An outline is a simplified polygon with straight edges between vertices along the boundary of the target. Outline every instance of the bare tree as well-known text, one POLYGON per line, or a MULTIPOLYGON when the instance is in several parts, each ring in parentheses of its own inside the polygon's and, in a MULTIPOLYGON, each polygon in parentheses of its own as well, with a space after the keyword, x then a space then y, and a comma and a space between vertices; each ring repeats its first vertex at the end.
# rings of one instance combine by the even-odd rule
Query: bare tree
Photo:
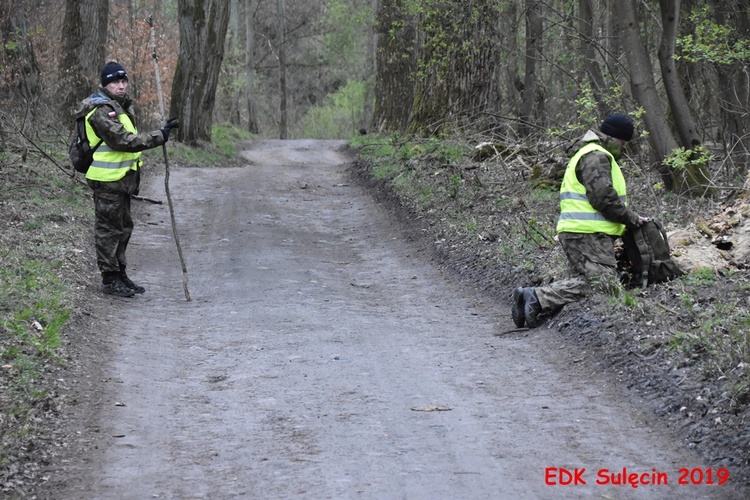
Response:
MULTIPOLYGON (((750 121, 746 118, 750 115, 750 74, 747 70, 747 66, 727 64, 715 64, 719 82, 720 114, 725 131, 726 141, 735 151, 739 151, 740 164, 749 172, 749 176, 746 185, 750 188, 750 121)), ((714 21, 721 26, 731 26, 737 33, 736 38, 750 39, 750 0, 716 0, 714 8, 714 21)))
POLYGON ((527 135, 530 131, 530 125, 532 122, 533 107, 536 99, 537 83, 537 62, 540 57, 542 49, 542 33, 543 27, 542 18, 540 14, 541 4, 540 0, 525 0, 526 37, 525 42, 525 63, 524 82, 521 107, 519 111, 519 115, 522 125, 520 130, 522 135, 527 135))
POLYGON ((701 143, 694 120, 677 71, 675 60, 675 49, 677 36, 679 29, 680 0, 659 0, 663 28, 661 42, 658 53, 662 76, 668 100, 678 134, 683 147, 688 148, 693 148, 701 143))
POLYGON ((452 129, 474 119, 492 106, 496 89, 492 76, 497 54, 497 46, 501 37, 496 20, 502 6, 492 0, 478 0, 467 3, 455 2, 444 4, 436 3, 420 13, 421 29, 417 32, 421 42, 417 44, 420 67, 415 79, 414 101, 407 131, 412 133, 431 134, 452 129))
MULTIPOLYGON (((678 170, 669 168, 665 161, 679 146, 671 130, 658 94, 650 59, 641 38, 635 0, 621 0, 615 4, 615 13, 623 27, 623 47, 626 53, 630 74, 631 85, 634 98, 645 110, 644 118, 649 134, 649 139, 654 162, 669 188, 678 192, 703 195, 708 192, 707 186, 708 177, 705 171, 706 166, 698 163, 688 163, 678 170)), ((666 9, 673 15, 674 10, 666 9)), ((683 114, 685 109, 678 109, 683 114)), ((670 76, 676 78, 676 74, 670 76)))
POLYGON ((288 139, 288 132, 287 83, 286 46, 286 24, 284 2, 283 0, 277 0, 278 51, 279 71, 280 114, 279 127, 279 135, 280 139, 288 139))
MULTIPOLYGON (((375 96, 374 79, 368 78, 367 80, 365 96, 365 105, 362 113, 361 124, 363 132, 372 126, 374 113, 373 107, 375 96)), ((369 24, 369 31, 366 38, 366 45, 367 43, 365 70, 367 74, 375 74, 377 69, 376 60, 377 56, 375 22, 369 24)), ((372 12, 377 12, 378 4, 378 0, 370 0, 372 12)))
POLYGON ((641 38, 635 0, 620 0, 615 2, 614 13, 621 26, 623 48, 626 54, 630 75, 631 90, 635 99, 645 110, 644 120, 649 134, 649 141, 653 155, 652 160, 661 173, 668 187, 673 188, 674 181, 663 161, 678 145, 670 129, 656 88, 651 61, 641 38))
POLYGON ((224 0, 178 0, 180 36, 180 50, 171 93, 170 116, 179 115, 181 125, 178 131, 178 138, 182 141, 190 144, 211 140, 212 113, 214 108, 216 91, 224 50, 229 13, 229 3, 224 0))
POLYGON ((109 15, 109 0, 66 0, 61 39, 62 50, 58 66, 59 78, 62 84, 61 117, 67 120, 80 99, 89 94, 96 85, 100 68, 104 63, 109 15))
POLYGON ((245 3, 245 37, 246 42, 245 47, 245 63, 246 85, 246 103, 248 114, 248 131, 255 134, 261 133, 258 121, 258 115, 256 98, 255 77, 256 72, 255 65, 255 46, 256 42, 255 29, 255 13, 257 9, 251 9, 252 0, 246 0, 245 3))
POLYGON ((603 95, 606 85, 599 65, 597 61, 597 49, 594 40, 594 13, 591 0, 579 0, 579 17, 578 26, 580 41, 580 51, 583 57, 584 64, 590 85, 600 113, 603 115, 607 113, 607 107, 603 99, 603 95))
POLYGON ((41 94, 39 81, 40 69, 38 64, 28 23, 27 12, 24 3, 20 2, 15 8, 15 12, 11 16, 9 20, 10 27, 9 32, 14 33, 16 38, 15 43, 16 47, 14 61, 17 70, 19 95, 30 111, 33 117, 36 107, 41 94))
POLYGON ((414 99, 414 89, 413 74, 416 69, 415 47, 416 43, 415 21, 408 13, 404 0, 380 0, 376 14, 376 45, 377 49, 376 64, 375 102, 373 123, 375 128, 381 131, 403 131, 408 123, 410 110, 414 99))

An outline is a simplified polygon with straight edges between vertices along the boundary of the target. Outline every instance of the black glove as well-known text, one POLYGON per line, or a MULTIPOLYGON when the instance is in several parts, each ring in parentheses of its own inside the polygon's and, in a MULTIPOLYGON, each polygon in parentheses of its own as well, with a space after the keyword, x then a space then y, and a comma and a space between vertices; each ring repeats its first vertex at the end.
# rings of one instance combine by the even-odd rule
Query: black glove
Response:
POLYGON ((165 142, 169 141, 168 140, 170 131, 174 128, 179 128, 179 122, 177 118, 172 118, 167 121, 166 125, 161 129, 161 131, 165 142))

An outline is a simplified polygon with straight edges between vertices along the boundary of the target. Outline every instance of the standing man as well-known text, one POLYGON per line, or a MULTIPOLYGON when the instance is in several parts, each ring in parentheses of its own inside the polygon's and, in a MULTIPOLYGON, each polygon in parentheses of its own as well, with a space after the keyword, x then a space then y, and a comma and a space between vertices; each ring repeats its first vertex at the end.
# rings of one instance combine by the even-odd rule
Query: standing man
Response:
POLYGON ((125 297, 131 297, 145 292, 144 288, 135 284, 127 275, 126 249, 133 230, 133 223, 130 211, 131 196, 137 194, 140 180, 141 151, 163 145, 168 139, 171 129, 178 127, 178 120, 170 120, 162 129, 144 133, 137 132, 131 98, 127 95, 128 75, 118 62, 109 62, 101 69, 101 88, 83 101, 75 114, 76 118, 86 116, 86 135, 92 148, 96 148, 91 166, 86 174, 87 182, 93 191, 95 208, 95 242, 98 266, 102 276, 102 293, 125 297))
POLYGON ((639 227, 647 220, 627 207, 626 183, 617 161, 622 155, 622 148, 633 138, 634 128, 632 120, 624 114, 612 114, 603 121, 599 131, 590 130, 573 145, 578 149, 568 163, 560 189, 560 214, 557 226, 558 238, 575 277, 555 282, 543 287, 519 287, 513 291, 512 317, 518 329, 525 325, 531 328, 538 326, 540 315, 554 311, 569 303, 577 301, 589 296, 594 288, 600 291, 608 291, 617 280, 616 261, 614 246, 615 239, 623 234, 626 227, 639 227))

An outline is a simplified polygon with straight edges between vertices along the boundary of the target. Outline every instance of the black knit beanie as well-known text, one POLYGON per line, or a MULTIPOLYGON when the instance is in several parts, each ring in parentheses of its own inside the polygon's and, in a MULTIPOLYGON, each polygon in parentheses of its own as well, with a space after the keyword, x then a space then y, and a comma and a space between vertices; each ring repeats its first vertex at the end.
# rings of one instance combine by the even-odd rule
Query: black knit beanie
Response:
POLYGON ((110 61, 102 68, 101 73, 101 86, 104 87, 110 83, 120 79, 128 80, 128 76, 126 72, 122 66, 118 62, 110 61))
POLYGON ((634 132, 634 126, 632 120, 624 114, 614 113, 605 118, 600 127, 600 131, 605 134, 625 141, 629 141, 632 139, 634 132))

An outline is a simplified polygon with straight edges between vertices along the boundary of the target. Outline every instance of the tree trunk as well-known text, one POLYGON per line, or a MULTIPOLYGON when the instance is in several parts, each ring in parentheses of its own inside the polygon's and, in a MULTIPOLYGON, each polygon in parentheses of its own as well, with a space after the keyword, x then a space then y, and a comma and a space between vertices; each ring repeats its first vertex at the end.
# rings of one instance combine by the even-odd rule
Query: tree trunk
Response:
MULTIPOLYGON (((364 108, 360 120, 361 131, 366 131, 372 126, 374 111, 373 109, 375 96, 374 78, 366 77, 365 84, 364 108)), ((367 69, 365 75, 375 75, 377 67, 376 60, 377 49, 376 48, 376 37, 375 20, 373 19, 368 28, 366 58, 365 64, 367 69)), ((377 11, 378 0, 371 0, 371 6, 373 14, 377 11)))
POLYGON ((526 0, 525 5, 526 32, 525 49, 525 72, 521 106, 519 114, 521 122, 520 132, 522 136, 527 135, 531 129, 530 125, 533 121, 533 110, 536 94, 537 84, 536 67, 537 61, 540 57, 542 38, 542 20, 539 12, 541 7, 539 0, 526 0))
MULTIPOLYGON (((721 121, 724 125, 723 140, 738 164, 739 171, 750 171, 750 123, 747 117, 750 112, 750 76, 741 64, 720 64, 715 64, 719 80, 720 110, 721 121)), ((715 22, 721 26, 729 25, 737 31, 737 39, 750 39, 750 0, 720 0, 714 9, 715 22)), ((749 172, 745 190, 750 190, 750 172, 749 172)))
POLYGON ((255 9, 251 9, 252 0, 246 0, 245 5, 245 17, 246 39, 245 60, 246 82, 246 103, 248 114, 248 132, 255 134, 260 133, 256 100, 255 77, 255 9))
POLYGON ((603 99, 603 92, 606 87, 600 66, 597 61, 597 55, 596 46, 594 42, 594 15, 591 0, 579 0, 579 19, 578 28, 580 39, 580 51, 584 59, 584 64, 591 89, 599 111, 602 116, 606 115, 608 111, 607 106, 603 99))
POLYGON ((211 140, 212 115, 215 103, 216 90, 223 57, 228 20, 229 6, 225 0, 179 0, 178 7, 180 34, 180 49, 172 89, 169 116, 179 116, 178 139, 188 144, 211 140))
MULTIPOLYGON (((417 44, 419 65, 415 81, 414 101, 407 132, 425 135, 448 133, 469 123, 476 124, 479 116, 483 118, 493 102, 493 98, 497 89, 493 77, 493 66, 498 62, 497 46, 502 36, 497 30, 498 24, 496 20, 502 5, 491 0, 475 0, 467 3, 461 2, 440 3, 439 8, 425 9, 421 25, 424 31, 417 33, 424 39, 417 44)), ((529 99, 534 98, 533 91, 529 99)))
POLYGON ((653 155, 653 161, 664 180, 666 186, 670 189, 677 188, 671 173, 663 161, 678 145, 669 128, 657 91, 650 59, 641 39, 636 8, 634 0, 619 0, 614 3, 614 13, 621 27, 623 49, 626 53, 627 60, 630 73, 630 81, 632 93, 635 99, 645 110, 644 121, 649 134, 649 141, 653 155))
POLYGON ((237 82, 242 71, 241 39, 240 34, 240 15, 239 0, 230 0, 230 14, 228 23, 230 34, 227 38, 228 49, 231 59, 231 63, 224 66, 229 80, 228 85, 227 100, 229 105, 228 114, 230 123, 237 127, 241 127, 240 100, 241 87, 237 82))
POLYGON ((691 149, 702 142, 697 134, 697 128, 691 114, 689 104, 682 87, 677 70, 674 56, 679 23, 680 0, 659 0, 663 30, 660 47, 658 53, 662 76, 670 107, 682 147, 691 149))
POLYGON ((615 4, 615 12, 623 27, 624 48, 626 52, 633 95, 636 100, 645 110, 644 118, 649 135, 649 141, 654 157, 654 161, 668 188, 679 193, 701 196, 712 193, 707 186, 709 180, 704 166, 696 162, 690 162, 677 169, 670 169, 664 162, 678 147, 677 141, 672 134, 658 95, 649 56, 642 42, 639 27, 639 23, 634 0, 621 0, 615 4))
POLYGON ((33 47, 32 38, 28 25, 26 11, 22 3, 16 7, 16 11, 11 17, 12 32, 16 33, 17 45, 14 55, 18 76, 18 84, 19 94, 30 113, 32 123, 38 112, 37 105, 41 96, 40 75, 40 70, 33 47))
POLYGON ((80 100, 92 93, 97 87, 99 80, 99 72, 104 63, 109 17, 109 0, 66 0, 61 37, 62 54, 59 60, 58 71, 61 85, 60 114, 61 119, 68 121, 80 100))
POLYGON ((380 0, 376 15, 376 73, 374 115, 373 125, 379 132, 403 132, 407 125, 414 97, 414 85, 413 78, 416 67, 415 49, 416 43, 416 33, 414 20, 408 13, 404 0, 380 0))
POLYGON ((287 78, 286 55, 286 28, 284 0, 277 0, 278 44, 279 76, 280 108, 279 137, 283 140, 288 138, 288 120, 287 97, 287 78))

